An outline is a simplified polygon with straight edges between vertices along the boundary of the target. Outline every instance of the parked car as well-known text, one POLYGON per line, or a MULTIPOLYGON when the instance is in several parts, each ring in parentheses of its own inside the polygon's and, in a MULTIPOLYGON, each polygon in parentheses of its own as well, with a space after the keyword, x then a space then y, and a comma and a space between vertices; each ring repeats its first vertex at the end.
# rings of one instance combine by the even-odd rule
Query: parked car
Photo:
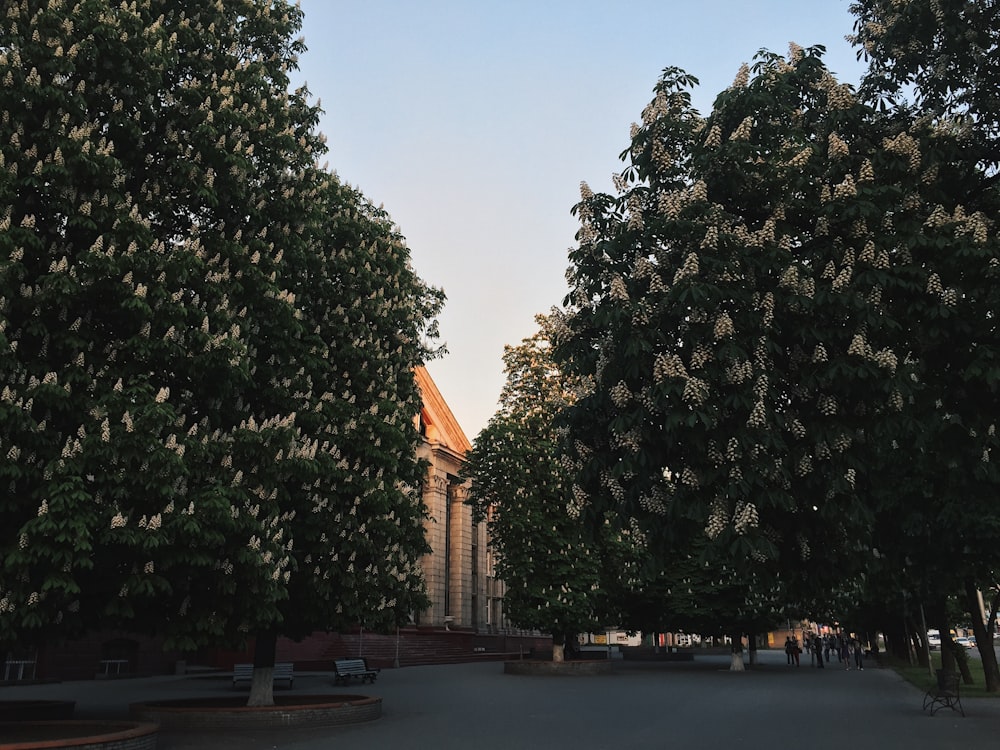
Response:
POLYGON ((930 650, 939 650, 941 645, 941 641, 939 632, 935 630, 928 631, 927 638, 928 646, 930 650))
POLYGON ((959 645, 963 646, 970 649, 975 647, 976 645, 975 639, 968 637, 963 636, 955 638, 955 642, 959 645))

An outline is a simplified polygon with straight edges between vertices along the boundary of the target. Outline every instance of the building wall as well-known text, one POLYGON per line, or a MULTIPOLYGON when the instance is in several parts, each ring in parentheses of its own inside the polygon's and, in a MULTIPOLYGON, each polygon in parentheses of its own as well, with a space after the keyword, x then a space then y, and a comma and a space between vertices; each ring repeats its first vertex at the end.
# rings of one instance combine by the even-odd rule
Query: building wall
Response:
POLYGON ((429 516, 425 528, 428 542, 432 551, 421 559, 421 565, 426 579, 431 606, 416 617, 418 624, 444 627, 483 630, 491 623, 488 590, 487 579, 487 551, 485 523, 474 523, 471 507, 467 505, 468 485, 458 477, 465 457, 436 441, 425 439, 417 454, 429 462, 428 475, 424 487, 423 497, 429 516))

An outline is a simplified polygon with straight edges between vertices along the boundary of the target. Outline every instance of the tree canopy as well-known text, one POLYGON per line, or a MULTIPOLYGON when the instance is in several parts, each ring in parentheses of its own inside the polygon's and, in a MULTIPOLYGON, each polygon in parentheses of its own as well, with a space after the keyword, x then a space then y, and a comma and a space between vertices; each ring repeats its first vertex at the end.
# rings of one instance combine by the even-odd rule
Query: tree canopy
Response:
POLYGON ((594 387, 569 413, 570 448, 578 474, 576 493, 583 511, 612 509, 623 525, 636 522, 648 535, 650 559, 706 535, 731 567, 779 582, 789 597, 803 598, 813 585, 862 553, 870 514, 860 483, 869 442, 901 410, 908 379, 891 320, 886 318, 881 294, 891 270, 890 248, 880 245, 882 214, 876 200, 872 158, 882 151, 864 127, 869 109, 823 67, 820 50, 793 48, 788 59, 762 52, 752 71, 745 68, 704 120, 691 107, 687 89, 697 81, 680 71, 668 68, 634 132, 616 197, 582 190, 580 246, 571 253, 571 286, 565 328, 557 335, 557 358, 569 371, 592 379, 594 387))
POLYGON ((251 633, 302 633, 354 624, 388 630, 426 603, 417 561, 425 549, 415 418, 421 405, 411 369, 432 355, 433 321, 444 297, 414 275, 403 240, 386 213, 317 165, 325 148, 306 89, 290 91, 288 75, 304 45, 295 39, 302 12, 285 2, 55 2, 40 9, 12 3, 0 33, 0 196, 5 207, 0 233, 0 547, 0 640, 10 644, 113 625, 161 633, 177 648, 237 642, 251 633))
POLYGON ((869 575, 885 574, 890 548, 897 565, 909 554, 931 555, 925 581, 957 582, 941 569, 970 555, 968 571, 994 556, 986 543, 997 518, 988 506, 995 489, 993 413, 997 379, 994 275, 997 267, 992 169, 983 149, 963 153, 975 127, 988 128, 988 117, 909 107, 878 108, 878 65, 859 92, 835 80, 822 63, 822 49, 792 47, 787 58, 763 51, 718 98, 705 119, 692 109, 687 89, 697 81, 680 70, 667 68, 626 152, 616 195, 594 194, 583 184, 578 248, 571 251, 570 290, 555 352, 560 366, 594 385, 568 412, 569 451, 580 512, 614 516, 622 527, 639 525, 649 542, 647 559, 663 564, 679 551, 698 554, 709 568, 742 571, 804 613, 821 612, 824 592, 846 578, 855 592, 869 575), (962 510, 980 498, 977 514, 962 510))
POLYGON ((507 378, 500 400, 500 408, 476 438, 463 472, 471 481, 469 501, 478 517, 485 520, 496 557, 496 576, 505 582, 504 608, 510 621, 519 627, 536 628, 552 633, 559 647, 563 637, 592 629, 602 613, 600 585, 602 566, 607 564, 600 551, 600 534, 593 533, 567 512, 571 481, 561 460, 560 437, 555 425, 557 415, 577 398, 579 381, 564 377, 551 360, 549 339, 551 320, 539 315, 540 331, 517 346, 507 346, 503 356, 507 378))

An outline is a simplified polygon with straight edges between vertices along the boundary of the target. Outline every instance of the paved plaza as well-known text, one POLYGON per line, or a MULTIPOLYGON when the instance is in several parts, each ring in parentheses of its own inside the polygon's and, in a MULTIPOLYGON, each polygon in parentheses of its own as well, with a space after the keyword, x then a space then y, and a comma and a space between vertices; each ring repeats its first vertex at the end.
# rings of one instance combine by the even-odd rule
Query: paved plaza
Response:
MULTIPOLYGON (((732 748, 770 750, 792 745, 817 750, 863 750, 905 747, 909 750, 964 750, 997 747, 1000 740, 1000 699, 963 699, 967 718, 946 710, 930 716, 921 712, 922 693, 889 670, 869 667, 862 671, 827 668, 787 667, 783 652, 760 652, 761 664, 746 673, 729 673, 727 656, 697 654, 695 662, 617 662, 614 674, 592 677, 527 677, 503 675, 502 663, 494 662, 384 670, 375 686, 334 687, 329 673, 298 673, 292 694, 356 693, 383 697, 383 716, 376 722, 345 727, 160 733, 161 750, 225 750, 267 748, 302 750, 337 747, 408 748, 435 750, 550 749, 596 750, 732 748)), ((33 698, 77 700, 77 718, 124 717, 129 701, 232 694, 231 680, 221 676, 166 676, 106 681, 70 682, 0 688, 0 701, 33 698)))

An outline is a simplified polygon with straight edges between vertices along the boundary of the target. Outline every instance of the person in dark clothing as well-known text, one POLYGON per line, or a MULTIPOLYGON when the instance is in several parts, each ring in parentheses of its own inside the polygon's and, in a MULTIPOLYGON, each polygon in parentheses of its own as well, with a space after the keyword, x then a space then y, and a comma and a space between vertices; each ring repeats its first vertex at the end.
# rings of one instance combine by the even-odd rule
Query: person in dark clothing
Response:
POLYGON ((839 649, 840 660, 843 662, 846 671, 850 669, 850 641, 846 634, 841 634, 840 638, 839 649))

